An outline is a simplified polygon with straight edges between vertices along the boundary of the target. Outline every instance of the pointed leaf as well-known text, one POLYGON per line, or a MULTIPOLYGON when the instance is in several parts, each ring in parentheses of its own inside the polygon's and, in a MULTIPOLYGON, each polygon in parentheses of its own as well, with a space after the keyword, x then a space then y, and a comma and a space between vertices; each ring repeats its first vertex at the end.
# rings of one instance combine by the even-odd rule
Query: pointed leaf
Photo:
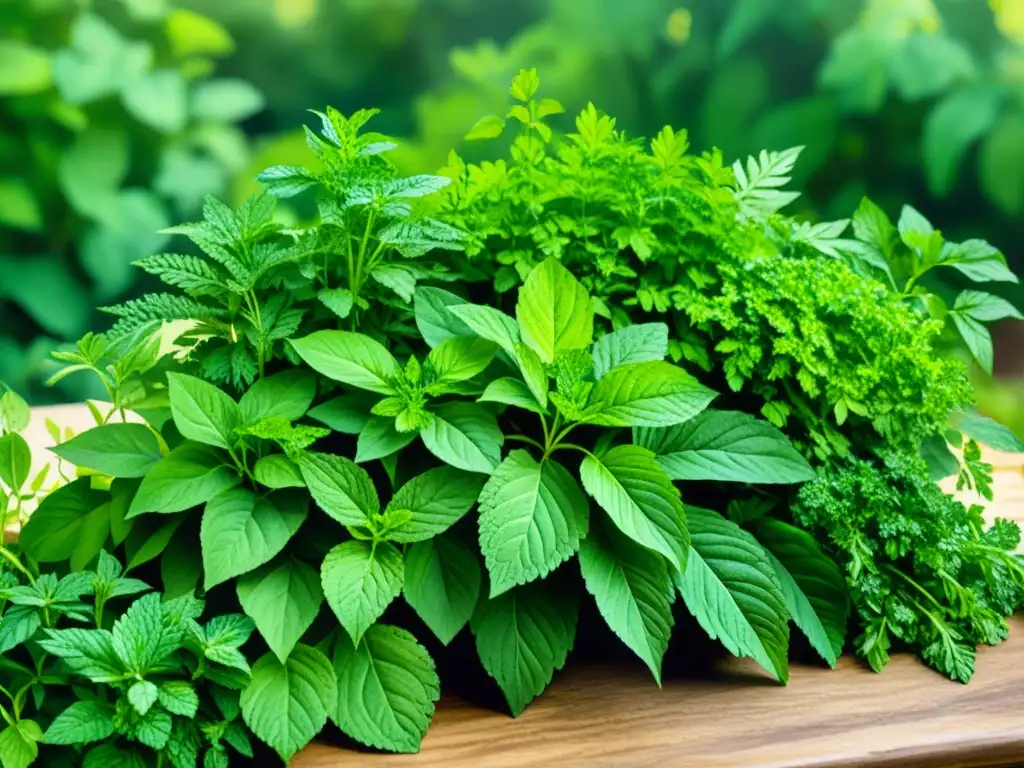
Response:
POLYGON ((323 330, 300 339, 291 339, 289 343, 303 360, 312 368, 328 378, 362 389, 387 395, 395 395, 394 382, 402 378, 402 373, 398 363, 383 345, 367 336, 345 331, 323 330))
POLYGON ((143 477, 147 472, 161 457, 160 446, 153 432, 146 425, 129 423, 114 423, 94 427, 50 449, 56 454, 74 466, 90 469, 112 477, 131 478, 143 477))
POLYGON ((287 659, 295 645, 316 618, 323 600, 319 574, 311 567, 297 560, 287 557, 276 564, 271 564, 239 579, 237 583, 238 597, 243 609, 254 621, 261 635, 279 660, 287 659))
POLYGON ((326 556, 321 567, 321 580, 327 602, 354 643, 358 643, 366 631, 383 613, 387 607, 401 592, 404 576, 404 567, 401 552, 393 545, 384 541, 373 546, 370 542, 351 540, 334 547, 326 556))
POLYGON ((602 337, 593 345, 594 375, 596 379, 602 378, 608 371, 619 366, 642 362, 663 360, 668 354, 668 326, 662 323, 648 323, 626 327, 602 337))
POLYGON ((227 448, 233 444, 233 431, 241 424, 238 406, 227 394, 211 384, 191 376, 175 373, 168 373, 168 390, 173 418, 180 433, 187 439, 213 446, 227 448))
POLYGON ((593 340, 593 312, 588 292, 556 258, 549 257, 531 272, 519 292, 516 314, 524 342, 534 350, 544 362, 551 363, 560 352, 588 347, 593 340))
POLYGON ((428 450, 444 462, 454 467, 468 471, 490 474, 499 463, 503 436, 492 414, 480 406, 469 403, 448 403, 437 408, 428 426, 421 431, 421 437, 428 450))
POLYGON ((681 368, 664 361, 651 361, 621 366, 610 371, 599 380, 591 393, 589 409, 593 409, 585 420, 593 424, 618 427, 639 426, 669 426, 686 421, 704 410, 715 396, 715 392, 705 387, 681 368))
POLYGON ((414 544, 407 549, 405 559, 405 579, 403 590, 406 601, 443 644, 448 645, 471 618, 479 597, 482 574, 475 553, 449 532, 414 544))

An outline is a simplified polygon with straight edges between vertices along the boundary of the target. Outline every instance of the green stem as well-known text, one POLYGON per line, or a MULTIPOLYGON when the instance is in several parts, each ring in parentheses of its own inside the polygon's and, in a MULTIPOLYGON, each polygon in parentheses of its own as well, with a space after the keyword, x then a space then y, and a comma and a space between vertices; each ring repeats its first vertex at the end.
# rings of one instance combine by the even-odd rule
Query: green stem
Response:
POLYGON ((548 454, 561 450, 572 450, 581 452, 595 461, 600 461, 592 452, 585 448, 576 444, 565 443, 561 443, 554 446, 548 454))
POLYGON ((945 608, 931 594, 915 581, 901 571, 888 565, 885 569, 889 572, 897 575, 905 581, 928 599, 935 607, 944 612, 945 608))
POLYGON ((547 420, 543 414, 538 414, 541 422, 543 432, 544 444, 544 449, 546 453, 551 448, 551 433, 548 426, 547 420))
POLYGON ((355 279, 352 283, 351 288, 353 295, 353 300, 357 297, 364 281, 363 271, 367 248, 375 219, 376 214, 375 210, 371 209, 368 215, 365 230, 359 248, 356 264, 355 279))
POLYGON ((20 561, 20 559, 8 550, 4 546, 0 545, 0 556, 6 559, 19 571, 28 578, 30 584, 34 584, 35 579, 30 572, 20 561))
POLYGON ((556 435, 552 443, 557 446, 569 433, 579 425, 578 423, 573 423, 568 425, 560 432, 556 435))
POLYGON ((515 434, 517 435, 509 435, 505 436, 505 440, 511 440, 526 443, 541 450, 542 452, 545 451, 545 447, 535 440, 527 436, 515 434))

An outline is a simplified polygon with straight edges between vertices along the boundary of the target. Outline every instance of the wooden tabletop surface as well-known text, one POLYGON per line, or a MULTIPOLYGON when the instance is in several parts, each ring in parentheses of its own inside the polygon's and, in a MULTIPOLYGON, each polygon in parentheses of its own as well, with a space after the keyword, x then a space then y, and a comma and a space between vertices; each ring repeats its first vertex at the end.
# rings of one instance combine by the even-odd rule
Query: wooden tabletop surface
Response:
MULTIPOLYGON (((660 691, 640 665, 612 667, 569 663, 549 689, 517 719, 449 697, 443 697, 419 755, 395 755, 358 751, 316 742, 292 760, 292 768, 363 768, 480 766, 484 768, 669 766, 683 768, 1013 768, 1024 766, 1024 615, 1013 618, 1010 641, 998 647, 979 649, 976 677, 966 686, 946 680, 907 655, 897 656, 879 676, 853 658, 845 656, 834 670, 794 663, 788 687, 777 686, 747 660, 724 660, 711 680, 668 680, 660 691)), ((987 514, 1024 521, 1024 456, 985 452, 995 469, 996 503, 988 505, 987 514)), ((27 436, 36 450, 51 444, 42 424, 44 416, 80 431, 92 423, 88 413, 79 406, 37 409, 27 436)))

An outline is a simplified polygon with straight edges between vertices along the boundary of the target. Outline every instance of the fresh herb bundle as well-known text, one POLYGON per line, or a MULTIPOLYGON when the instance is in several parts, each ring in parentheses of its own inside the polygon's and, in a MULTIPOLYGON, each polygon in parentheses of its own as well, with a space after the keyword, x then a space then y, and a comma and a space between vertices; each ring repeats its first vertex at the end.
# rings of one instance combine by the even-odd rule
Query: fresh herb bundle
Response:
MULTIPOLYGON (((1001 521, 986 531, 978 511, 950 500, 931 481, 948 473, 986 493, 990 478, 974 438, 1018 449, 1011 434, 975 415, 954 413, 970 401, 962 364, 935 351, 944 308, 926 290, 931 268, 950 264, 974 279, 1009 279, 1000 255, 978 245, 947 246, 908 212, 897 229, 866 202, 855 217, 855 238, 841 238, 845 225, 806 225, 777 213, 794 194, 780 190, 796 152, 769 155, 729 168, 716 153, 688 156, 684 136, 666 128, 646 151, 590 106, 564 140, 545 121, 562 108, 536 95, 537 74, 523 71, 511 86, 519 130, 507 160, 467 165, 454 156, 443 175, 400 177, 385 159, 392 140, 363 130, 372 113, 320 112, 321 134, 307 133, 317 168, 275 167, 261 175, 271 191, 234 211, 210 199, 202 222, 178 227, 202 253, 151 256, 140 264, 176 290, 109 309, 121 318, 109 334, 84 338, 65 371, 98 375, 111 396, 95 427, 54 449, 84 476, 47 497, 25 527, 18 545, 28 575, 47 562, 69 578, 120 553, 128 569, 163 587, 163 609, 153 598, 118 621, 202 599, 213 618, 202 628, 182 613, 180 665, 174 668, 223 687, 218 664, 247 674, 235 711, 254 735, 287 761, 330 721, 350 737, 376 748, 415 752, 429 724, 442 684, 434 659, 467 627, 482 663, 516 715, 546 687, 573 647, 579 615, 591 607, 659 681, 672 630, 685 611, 733 654, 751 657, 780 682, 787 680, 791 620, 826 663, 835 664, 852 626, 856 650, 881 669, 891 648, 908 648, 956 680, 970 678, 975 643, 998 643, 1024 594, 1016 526, 1001 521), (315 219, 287 229, 275 222, 274 200, 310 190, 317 194, 315 219), (237 626, 227 650, 215 638, 237 626), (958 458, 948 446, 969 436, 958 458)), ((207 736, 216 761, 238 722, 221 707, 217 728, 165 707, 171 725, 207 736)), ((962 300, 947 313, 979 352, 980 323, 1008 309, 970 314, 962 300)), ((503 121, 489 117, 473 128, 477 137, 500 133, 503 121)), ((196 764, 194 750, 174 766, 196 764)))

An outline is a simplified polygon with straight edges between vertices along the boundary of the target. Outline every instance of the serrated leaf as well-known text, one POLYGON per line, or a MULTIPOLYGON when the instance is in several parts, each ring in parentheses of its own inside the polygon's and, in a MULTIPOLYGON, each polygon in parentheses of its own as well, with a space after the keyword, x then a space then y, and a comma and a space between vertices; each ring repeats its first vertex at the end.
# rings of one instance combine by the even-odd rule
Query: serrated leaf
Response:
POLYGON ((405 578, 403 590, 406 601, 443 644, 448 645, 471 618, 480 593, 482 573, 475 553, 452 534, 446 533, 414 544, 407 549, 405 557, 405 578))
POLYGON ((241 696, 242 715, 246 724, 255 735, 274 749, 283 760, 287 761, 316 735, 326 723, 328 710, 334 707, 338 695, 335 674, 330 661, 316 649, 298 644, 283 664, 270 653, 260 658, 253 667, 252 680, 241 696))
MULTIPOLYGON (((146 425, 129 423, 99 425, 81 433, 70 440, 53 447, 53 452, 74 466, 90 469, 112 477, 129 478, 143 477, 162 456, 159 444, 153 432, 146 425)), ((0 448, 0 457, 4 452, 0 448)))
POLYGON ((420 434, 424 444, 430 452, 449 465, 466 471, 490 474, 499 463, 503 436, 493 415, 482 407, 469 403, 448 403, 437 408, 433 413, 433 417, 420 434))
POLYGON ((609 371, 619 366, 643 362, 664 360, 668 353, 668 326, 662 323, 649 323, 629 326, 603 336, 593 345, 592 354, 594 362, 594 377, 599 380, 609 371))
POLYGON ((220 493, 241 484, 241 479, 236 471, 228 466, 225 455, 215 448, 198 443, 186 441, 167 454, 148 471, 133 499, 127 515, 129 519, 148 512, 165 513, 180 512, 208 501, 220 493))
POLYGON ((712 639, 718 639, 734 655, 751 657, 780 681, 785 682, 788 677, 789 616, 780 584, 766 552, 751 535, 715 512, 694 507, 686 507, 692 545, 685 574, 673 573, 673 577, 689 610, 712 639))
POLYGON ((538 402, 527 385, 523 382, 510 377, 505 377, 491 381, 478 399, 478 402, 495 402, 510 405, 543 414, 545 410, 538 402))
POLYGON ((953 308, 954 312, 970 317, 980 322, 992 322, 1008 318, 1023 320, 1024 316, 1016 307, 1003 298, 984 292, 972 290, 963 290, 957 296, 953 308))
POLYGON ((298 355, 312 368, 328 378, 362 389, 387 395, 396 394, 393 383, 403 377, 399 364, 383 345, 367 336, 345 331, 324 330, 299 339, 288 340, 298 355))
POLYGON ((551 459, 538 463, 526 450, 515 450, 510 453, 487 482, 480 494, 479 540, 491 580, 490 593, 492 598, 514 587, 545 576, 578 551, 581 533, 586 533, 589 506, 575 479, 562 465, 551 459))
POLYGON ((234 430, 241 424, 238 406, 227 394, 211 384, 191 376, 177 373, 168 373, 168 389, 172 414, 180 434, 187 439, 225 449, 232 445, 234 430))
POLYGON ((466 472, 449 467, 439 467, 420 474, 398 489, 387 506, 386 513, 405 511, 411 513, 411 519, 388 533, 389 540, 401 543, 410 543, 425 540, 442 533, 464 516, 476 502, 486 480, 478 474, 466 472))
POLYGON ((404 567, 401 552, 393 545, 386 542, 374 543, 353 540, 345 542, 333 548, 324 559, 321 569, 322 587, 328 603, 353 642, 358 644, 364 633, 383 613, 387 607, 401 592, 404 576, 404 567))
POLYGON ((72 628, 60 630, 45 630, 46 638, 39 641, 40 646, 49 653, 60 658, 75 672, 96 682, 110 682, 120 680, 126 670, 114 650, 111 633, 106 630, 89 630, 72 628))
POLYGON ((440 695, 440 683, 432 660, 426 650, 406 631, 395 627, 377 624, 369 628, 361 643, 354 645, 345 637, 340 638, 335 650, 334 667, 338 680, 338 698, 333 719, 346 734, 364 744, 381 749, 410 753, 417 752, 434 712, 434 706, 440 695))
POLYGON ((247 425, 271 418, 283 418, 289 421, 296 421, 306 414, 316 394, 316 377, 306 371, 294 369, 259 379, 240 399, 239 404, 241 423, 247 425))
POLYGON ((435 382, 455 382, 467 380, 484 371, 493 359, 497 346, 488 340, 469 336, 448 338, 430 351, 426 361, 436 375, 435 382))
POLYGON ((673 621, 671 606, 675 598, 675 589, 664 559, 635 543, 614 528, 595 520, 588 536, 581 544, 579 556, 581 571, 588 591, 594 597, 602 617, 619 638, 642 659, 660 685, 662 659, 669 642, 673 621))
POLYGON ((181 627, 165 616, 165 607, 161 602, 161 596, 156 593, 150 593, 136 600, 114 624, 111 634, 111 642, 115 653, 127 670, 141 676, 162 662, 179 648, 181 637, 181 627))
POLYGON ((634 430, 634 441, 657 454, 659 463, 673 480, 711 480, 754 483, 799 483, 814 479, 815 472, 778 428, 746 413, 708 410, 682 424, 666 428, 639 428, 634 430))
POLYGON ((172 680, 161 683, 157 692, 157 700, 170 714, 183 716, 189 718, 194 718, 198 709, 199 701, 197 693, 189 682, 172 680))
POLYGON ((99 701, 76 701, 56 717, 44 734, 43 739, 45 743, 59 745, 84 744, 104 740, 114 733, 113 717, 115 712, 110 705, 99 701))
POLYGON ((26 768, 34 762, 38 755, 38 749, 37 742, 42 738, 41 730, 36 722, 27 718, 5 728, 0 734, 0 762, 4 768, 26 768))
POLYGON ((584 488, 597 502, 620 531, 638 543, 665 556, 676 571, 680 572, 686 568, 689 541, 686 518, 678 491, 658 463, 653 453, 639 446, 624 445, 613 448, 601 457, 587 456, 581 464, 580 475, 584 488))
POLYGON ((650 361, 621 366, 610 371, 599 380, 590 394, 586 422, 599 425, 621 427, 644 426, 669 426, 684 422, 704 410, 717 393, 705 387, 681 368, 663 361, 650 361))
POLYGON ((471 621, 471 626, 481 664, 502 690, 514 716, 518 716, 530 701, 542 693, 550 682, 555 671, 563 667, 574 642, 579 606, 573 595, 536 583, 509 591, 493 599, 481 601, 471 621))
POLYGON ((363 526, 380 508, 376 490, 370 477, 364 470, 348 459, 334 455, 308 452, 301 455, 298 462, 304 480, 313 498, 321 509, 337 521, 348 526, 363 526))
POLYGON ((535 351, 544 362, 551 363, 560 352, 588 347, 593 340, 593 312, 589 295, 586 290, 556 258, 550 257, 533 269, 520 290, 516 310, 516 315, 524 342, 535 351))
POLYGON ((319 574, 311 567, 287 556, 278 563, 266 566, 239 579, 237 585, 238 597, 243 609, 253 620, 262 637, 279 660, 287 659, 291 651, 318 614, 323 598, 319 574))
POLYGON ((157 686, 152 682, 143 680, 139 680, 132 684, 127 693, 127 699, 136 712, 141 715, 146 715, 157 701, 158 691, 157 686))

